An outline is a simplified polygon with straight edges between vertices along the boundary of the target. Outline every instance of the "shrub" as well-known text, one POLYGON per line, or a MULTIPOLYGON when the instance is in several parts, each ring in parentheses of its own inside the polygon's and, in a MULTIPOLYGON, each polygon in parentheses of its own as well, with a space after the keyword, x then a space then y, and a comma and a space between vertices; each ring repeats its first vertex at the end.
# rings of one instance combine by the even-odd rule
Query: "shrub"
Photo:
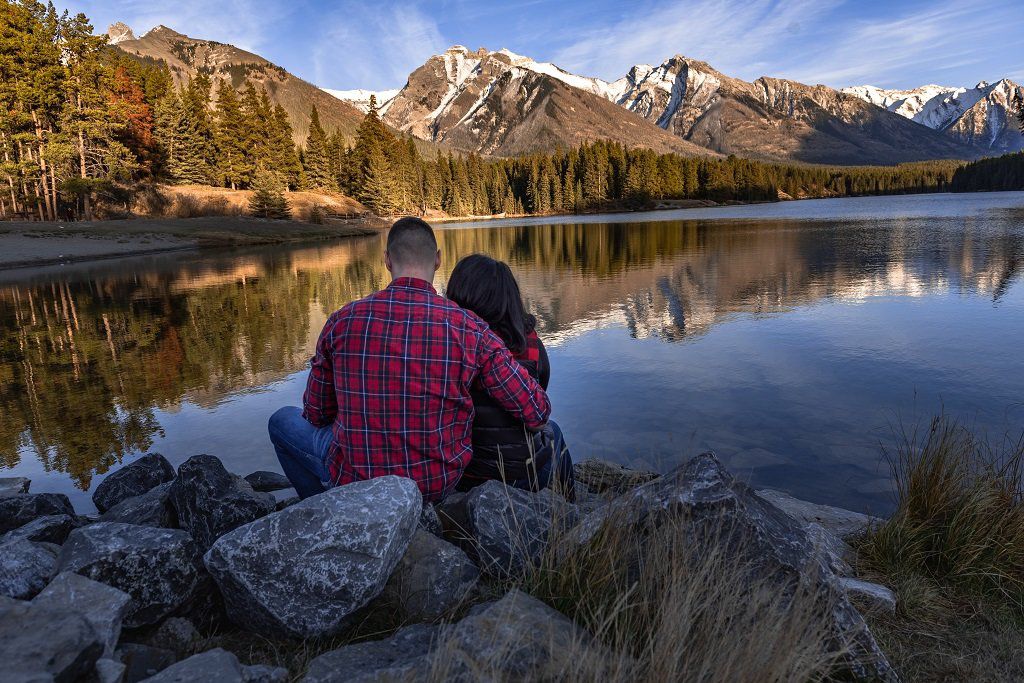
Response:
POLYGON ((288 202, 283 193, 284 183, 274 174, 264 171, 257 174, 253 187, 253 194, 249 203, 250 212, 257 217, 272 219, 285 220, 292 216, 288 202))

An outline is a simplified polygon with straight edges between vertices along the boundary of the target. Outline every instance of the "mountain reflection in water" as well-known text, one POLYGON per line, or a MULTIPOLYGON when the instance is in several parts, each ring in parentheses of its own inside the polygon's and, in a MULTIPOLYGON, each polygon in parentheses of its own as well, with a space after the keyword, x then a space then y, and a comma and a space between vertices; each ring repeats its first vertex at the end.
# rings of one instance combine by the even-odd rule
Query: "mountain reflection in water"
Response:
MULTIPOLYGON (((883 510, 888 503, 888 473, 876 446, 888 438, 890 422, 908 416, 923 416, 942 404, 997 432, 1023 423, 1013 397, 1024 395, 1024 380, 1014 350, 1024 323, 1020 274, 1024 245, 1019 211, 1005 209, 947 217, 834 221, 768 220, 576 223, 441 230, 443 262, 439 288, 459 257, 480 251, 510 262, 553 358, 553 401, 576 458, 595 456, 662 470, 703 448, 715 448, 727 463, 759 484, 785 488, 809 498, 883 510)), ((34 479, 33 491, 61 490, 81 501, 101 473, 151 447, 178 463, 195 452, 211 451, 240 473, 276 465, 263 425, 277 404, 299 401, 306 361, 329 312, 388 284, 379 236, 304 248, 164 256, 39 271, 0 283, 0 476, 21 472, 34 479)))

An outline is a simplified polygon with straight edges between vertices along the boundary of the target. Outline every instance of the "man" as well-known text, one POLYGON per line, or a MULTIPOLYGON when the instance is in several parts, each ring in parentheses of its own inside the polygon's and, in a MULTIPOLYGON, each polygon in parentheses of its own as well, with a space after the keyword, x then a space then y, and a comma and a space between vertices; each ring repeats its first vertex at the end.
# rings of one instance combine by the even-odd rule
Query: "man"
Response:
POLYGON ((431 283, 441 261, 433 229, 421 219, 408 217, 396 221, 388 235, 384 262, 394 278, 386 289, 344 306, 329 317, 316 345, 301 411, 296 407, 282 407, 270 418, 269 431, 283 470, 303 499, 330 487, 391 474, 412 478, 419 486, 426 500, 437 501, 453 490, 472 455, 471 436, 473 409, 470 388, 477 381, 502 407, 534 430, 544 427, 551 409, 546 393, 480 318, 437 294, 431 283))

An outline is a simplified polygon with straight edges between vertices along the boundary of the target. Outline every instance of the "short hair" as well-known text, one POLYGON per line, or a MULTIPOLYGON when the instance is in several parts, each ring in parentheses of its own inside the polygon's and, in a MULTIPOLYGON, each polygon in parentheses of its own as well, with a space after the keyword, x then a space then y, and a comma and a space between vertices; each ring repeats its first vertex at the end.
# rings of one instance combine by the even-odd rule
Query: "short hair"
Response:
POLYGON ((392 263, 405 266, 432 265, 438 248, 436 238, 433 230, 429 224, 420 218, 409 216, 397 220, 389 230, 386 248, 392 263))

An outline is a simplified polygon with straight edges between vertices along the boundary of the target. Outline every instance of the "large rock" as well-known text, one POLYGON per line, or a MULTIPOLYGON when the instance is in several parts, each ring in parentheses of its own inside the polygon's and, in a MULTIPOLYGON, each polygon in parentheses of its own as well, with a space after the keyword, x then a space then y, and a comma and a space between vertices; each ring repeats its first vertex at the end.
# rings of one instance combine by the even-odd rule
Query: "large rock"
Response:
POLYGON ((86 618, 77 612, 44 607, 25 602, 0 601, 0 678, 6 683, 55 681, 60 683, 76 681, 90 672, 103 650, 102 641, 86 618))
POLYGON ((122 621, 132 598, 127 593, 112 587, 73 573, 66 572, 60 574, 41 592, 33 600, 33 604, 43 607, 69 611, 75 611, 83 615, 92 626, 104 645, 103 656, 108 657, 112 656, 120 635, 122 621))
POLYGON ((72 531, 62 549, 59 560, 59 571, 71 571, 124 591, 133 597, 125 618, 125 626, 134 627, 154 624, 170 615, 194 598, 201 585, 204 574, 198 548, 186 532, 120 523, 100 522, 72 531))
POLYGON ((71 530, 79 525, 77 519, 67 514, 41 516, 3 536, 3 541, 22 539, 31 541, 51 543, 59 545, 63 543, 71 530))
POLYGON ((55 555, 48 548, 24 539, 16 539, 0 543, 0 595, 21 600, 30 599, 42 590, 56 573, 57 561, 55 555))
POLYGON ((410 541, 408 548, 386 584, 382 597, 387 603, 396 606, 403 622, 410 623, 435 620, 445 615, 458 605, 475 586, 479 577, 479 570, 462 550, 422 529, 418 529, 410 541))
POLYGON ((149 644, 172 651, 180 655, 193 651, 197 643, 201 640, 201 636, 196 628, 188 619, 177 617, 171 617, 162 623, 149 639, 149 644))
POLYGON ((350 645, 324 654, 311 661, 304 683, 324 683, 427 680, 467 681, 488 680, 565 680, 573 664, 566 653, 598 660, 606 655, 589 634, 563 615, 536 599, 514 589, 500 600, 475 607, 466 618, 456 624, 444 627, 412 626, 399 631, 389 639, 350 645))
POLYGON ((275 508, 275 501, 272 495, 256 492, 244 479, 227 471, 219 459, 210 455, 197 455, 190 458, 179 467, 177 477, 170 488, 171 500, 177 513, 179 526, 190 533, 198 545, 205 551, 221 536, 234 529, 273 512, 275 508))
POLYGON ((832 506, 803 501, 783 492, 771 489, 760 489, 756 493, 801 522, 818 524, 843 540, 848 540, 862 533, 869 528, 881 524, 884 520, 861 513, 832 506))
POLYGON ((163 528, 178 528, 177 513, 171 501, 170 494, 172 482, 165 482, 140 495, 125 499, 110 508, 101 516, 100 521, 125 523, 163 528))
POLYGON ((548 489, 535 493, 505 486, 502 482, 492 480, 467 492, 449 496, 437 508, 447 537, 460 545, 487 574, 499 577, 516 576, 537 561, 546 548, 548 536, 555 523, 572 523, 576 509, 548 489))
POLYGON ((242 666, 235 655, 222 649, 218 648, 192 656, 164 669, 159 673, 145 680, 152 683, 285 683, 289 677, 286 669, 271 667, 262 665, 242 666))
POLYGON ((630 469, 618 464, 596 459, 591 459, 574 464, 574 478, 577 484, 580 484, 590 491, 596 493, 623 493, 658 477, 658 473, 630 469))
POLYGON ((125 643, 119 646, 114 657, 125 665, 124 683, 135 683, 148 679, 176 663, 179 659, 176 653, 167 649, 136 643, 125 643))
POLYGON ((805 523, 791 516, 731 476, 712 453, 703 453, 665 475, 626 493, 586 519, 574 532, 575 541, 585 543, 605 524, 627 525, 640 539, 672 520, 683 520, 690 542, 721 552, 736 566, 749 573, 747 580, 766 583, 781 596, 793 595, 799 586, 814 585, 828 611, 823 617, 831 625, 836 652, 843 652, 850 674, 859 679, 892 681, 898 679, 857 610, 851 605, 826 559, 808 535, 805 523))
POLYGON ((58 515, 62 514, 74 516, 75 512, 67 496, 62 494, 46 493, 38 494, 20 494, 0 498, 0 533, 5 533, 18 528, 40 517, 51 515, 58 515))
POLYGON ((884 585, 848 577, 839 578, 839 584, 850 599, 872 611, 882 612, 891 614, 895 612, 897 607, 897 599, 895 593, 884 585))
POLYGON ((0 477, 0 498, 16 495, 28 493, 32 481, 24 477, 0 477))
POLYGON ((252 487, 256 492, 270 492, 292 488, 292 484, 285 475, 279 473, 267 471, 257 471, 243 477, 252 487))
POLYGON ((337 633, 345 624, 348 616, 381 593, 387 580, 404 553, 416 527, 422 506, 420 490, 412 480, 388 476, 337 487, 239 528, 221 537, 203 558, 223 594, 229 617, 240 626, 262 633, 312 637, 337 633))
POLYGON ((141 495, 162 483, 171 481, 175 474, 173 466, 161 454, 153 453, 144 456, 107 476, 97 487, 91 499, 101 514, 126 499, 141 495))

